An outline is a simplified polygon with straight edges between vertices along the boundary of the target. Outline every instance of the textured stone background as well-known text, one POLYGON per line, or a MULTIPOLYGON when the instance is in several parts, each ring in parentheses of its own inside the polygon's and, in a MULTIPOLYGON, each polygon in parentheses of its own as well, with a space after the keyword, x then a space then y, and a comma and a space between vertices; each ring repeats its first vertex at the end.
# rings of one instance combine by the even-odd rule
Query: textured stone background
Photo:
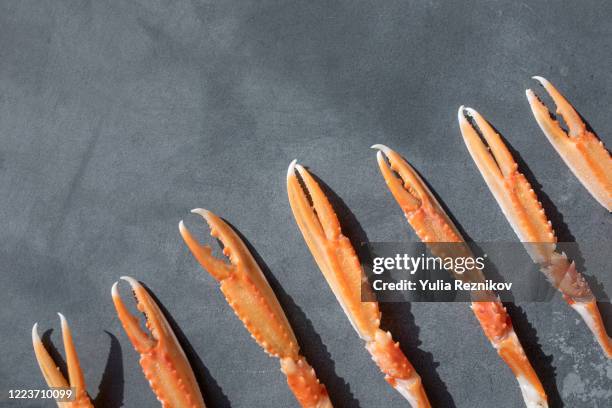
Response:
MULTIPOLYGON (((304 349, 338 407, 403 407, 407 404, 385 384, 316 268, 292 218, 284 189, 287 164, 296 157, 334 190, 352 212, 340 211, 348 235, 372 241, 410 241, 416 239, 379 176, 371 143, 385 143, 403 153, 426 178, 473 241, 514 241, 515 237, 472 162, 459 135, 455 114, 460 103, 471 105, 487 116, 520 154, 561 239, 581 242, 583 271, 596 278, 610 272, 592 267, 589 242, 610 238, 611 219, 569 172, 540 132, 528 109, 523 89, 536 85, 530 75, 545 75, 563 90, 608 145, 612 144, 612 80, 611 2, 467 2, 461 7, 445 1, 330 2, 324 1, 18 1, 0 2, 0 286, 3 292, 0 310, 0 391, 44 386, 32 352, 29 331, 38 320, 41 333, 52 329, 51 340, 61 350, 57 311, 63 311, 71 323, 90 393, 101 408, 157 406, 111 304, 110 286, 125 273, 146 282, 173 317, 210 407, 295 407, 277 363, 258 348, 229 309, 212 279, 198 267, 180 240, 176 225, 181 218, 205 236, 202 222, 185 214, 196 205, 211 209, 232 222, 258 252, 304 349)), ((385 327, 391 329, 422 376, 435 407, 523 407, 515 380, 485 339, 467 304, 417 304, 383 305, 385 327)), ((549 303, 519 303, 509 311, 555 407, 605 407, 612 398, 612 368, 574 313, 557 297, 549 303)), ((39 401, 8 406, 53 406, 39 401)))

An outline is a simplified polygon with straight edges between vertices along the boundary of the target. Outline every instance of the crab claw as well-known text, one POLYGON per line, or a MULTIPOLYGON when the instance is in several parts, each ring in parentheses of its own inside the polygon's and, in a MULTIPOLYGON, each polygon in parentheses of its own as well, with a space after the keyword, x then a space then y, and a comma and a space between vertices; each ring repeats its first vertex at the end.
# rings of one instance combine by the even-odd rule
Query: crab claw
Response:
MULTIPOLYGON (((423 242, 427 243, 434 254, 444 250, 448 256, 474 257, 458 230, 426 185, 416 172, 398 153, 383 145, 375 145, 371 147, 378 150, 377 161, 387 185, 403 211, 409 223, 423 242)), ((547 396, 516 335, 510 318, 496 294, 492 292, 483 292, 478 294, 479 299, 486 299, 490 301, 472 302, 472 309, 488 339, 511 369, 518 381, 527 407, 547 407, 547 396)), ((455 277, 474 282, 483 282, 485 278, 481 270, 470 270, 470 275, 453 273, 455 277)))
POLYGON ((60 408, 93 408, 92 403, 87 393, 84 377, 81 369, 69 326, 64 316, 58 312, 61 322, 61 327, 65 353, 69 381, 65 378, 56 364, 44 346, 38 334, 38 323, 34 324, 32 331, 32 340, 36 358, 42 373, 47 383, 50 388, 72 388, 75 395, 70 401, 62 401, 58 400, 57 403, 60 408))
POLYGON ((534 261, 539 265, 541 270, 555 288, 561 292, 568 303, 579 313, 602 347, 607 357, 612 358, 612 340, 607 336, 601 316, 596 306, 594 297, 586 281, 576 269, 574 263, 569 261, 566 255, 556 251, 556 240, 552 226, 528 181, 518 170, 518 166, 501 138, 481 115, 473 109, 460 107, 459 112, 459 121, 462 134, 468 150, 508 221, 534 261), (465 112, 475 121, 488 145, 484 144, 476 130, 467 120, 465 112))
POLYGON ((556 247, 556 238, 553 230, 544 213, 542 206, 533 190, 524 175, 518 171, 518 166, 499 134, 493 128, 478 112, 473 109, 460 106, 458 114, 460 128, 466 145, 473 159, 502 210, 521 242, 535 244, 529 246, 528 250, 533 259, 539 263, 546 263, 551 257, 556 247), (477 131, 467 119, 466 114, 475 122, 487 144, 484 143, 477 131))
MULTIPOLYGON (((376 144, 370 147, 377 150, 377 161, 382 175, 389 189, 402 210, 408 221, 421 241, 428 244, 433 254, 437 256, 445 256, 464 257, 472 255, 470 249, 463 241, 459 232, 428 187, 415 170, 396 152, 383 144, 376 144)), ((474 269, 466 273, 459 274, 453 273, 456 279, 471 281, 483 281, 484 277, 480 270, 474 269)))
POLYGON ((331 289, 360 338, 366 342, 366 347, 381 370, 386 376, 386 380, 409 401, 412 407, 431 407, 422 384, 420 377, 400 348, 398 343, 394 343, 390 333, 380 329, 380 313, 377 302, 361 302, 363 291, 371 298, 369 286, 354 249, 348 238, 342 234, 340 223, 330 203, 319 185, 306 169, 294 161, 288 166, 287 185, 290 204, 298 226, 316 262, 327 281, 331 289), (296 173, 298 172, 312 201, 312 207, 296 173))
POLYGON ((587 126, 572 106, 564 97, 549 81, 542 77, 534 76, 533 79, 537 80, 548 93, 556 105, 556 113, 562 117, 568 127, 567 133, 563 130, 558 121, 552 118, 548 109, 530 88, 526 90, 526 95, 535 118, 543 132, 569 168, 596 200, 609 211, 612 211, 612 158, 600 140, 591 132, 587 130, 587 126))
POLYGON ((429 189, 414 169, 396 152, 384 145, 376 144, 371 147, 377 150, 377 159, 379 167, 387 185, 406 216, 410 224, 414 226, 417 234, 422 242, 459 242, 459 233, 429 189))
POLYGON ((145 288, 136 280, 130 277, 125 276, 120 278, 129 283, 137 302, 137 308, 146 316, 146 325, 150 332, 146 333, 141 327, 138 318, 130 313, 121 298, 118 289, 118 281, 113 284, 111 293, 118 316, 133 346, 141 356, 140 361, 144 374, 162 406, 166 408, 204 408, 205 406, 200 390, 191 367, 174 333, 159 307, 145 288))
POLYGON ((302 355, 292 329, 272 289, 269 285, 259 266, 242 240, 234 230, 220 218, 211 212, 203 209, 195 209, 191 212, 201 215, 209 225, 211 235, 220 240, 224 247, 223 252, 230 260, 230 264, 214 257, 211 248, 200 244, 191 234, 182 221, 179 224, 179 230, 185 242, 194 256, 205 270, 209 272, 220 284, 221 290, 229 304, 255 340, 269 355, 279 358, 282 372, 286 375, 289 386, 302 407, 315 408, 331 407, 332 405, 324 385, 319 382, 313 369, 302 355))

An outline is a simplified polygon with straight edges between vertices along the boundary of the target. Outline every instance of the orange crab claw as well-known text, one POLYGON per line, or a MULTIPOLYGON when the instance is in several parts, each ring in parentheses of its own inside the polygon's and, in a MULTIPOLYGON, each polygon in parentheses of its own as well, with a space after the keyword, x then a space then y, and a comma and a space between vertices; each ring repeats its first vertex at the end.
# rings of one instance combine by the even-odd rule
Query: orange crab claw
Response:
POLYGON ((569 128, 567 133, 563 130, 558 121, 552 118, 548 109, 530 88, 526 90, 526 95, 535 118, 543 132, 569 168, 596 200, 609 211, 612 211, 612 158, 600 140, 591 132, 587 130, 587 126, 572 106, 564 97, 549 81, 542 77, 534 76, 533 79, 537 80, 548 93, 556 105, 556 113, 561 116, 569 128))
POLYGON ((595 298, 583 276, 577 271, 574 263, 569 261, 566 255, 556 251, 556 239, 550 222, 547 218, 541 204, 526 178, 518 170, 518 166, 501 138, 484 118, 473 109, 460 107, 459 112, 459 123, 464 140, 473 159, 507 219, 532 258, 537 263, 552 285, 560 291, 571 307, 579 313, 602 347, 608 358, 612 358, 612 340, 606 333, 602 318, 596 305, 595 298), (491 152, 487 148, 474 127, 468 121, 465 112, 471 117, 479 128, 491 152))
POLYGON ((211 248, 200 244, 192 235, 181 220, 179 230, 185 242, 194 256, 205 270, 209 272, 220 284, 221 291, 236 314, 259 345, 270 355, 280 359, 281 369, 286 376, 289 387, 303 408, 331 408, 332 405, 324 385, 320 383, 313 369, 301 354, 298 343, 287 319, 272 289, 269 285, 259 266, 242 240, 234 230, 220 218, 211 212, 203 209, 196 209, 191 212, 201 215, 209 225, 211 235, 219 239, 224 246, 223 253, 230 258, 230 264, 214 257, 211 248))
POLYGON ((112 297, 118 316, 127 335, 137 352, 141 355, 140 364, 151 387, 164 408, 205 408, 203 398, 191 367, 174 333, 159 307, 144 287, 135 279, 126 276, 121 278, 129 283, 137 302, 138 309, 145 314, 147 327, 151 334, 146 333, 140 326, 138 318, 130 313, 120 297, 118 289, 118 281, 112 285, 112 297))
POLYGON ((69 381, 65 378, 56 364, 44 346, 37 332, 38 323, 34 324, 32 331, 32 338, 35 355, 42 373, 47 383, 50 388, 72 388, 75 396, 69 400, 57 400, 57 403, 60 408, 94 408, 86 390, 86 385, 68 323, 62 314, 58 312, 61 322, 61 327, 68 372, 69 381))
MULTIPOLYGON (((378 150, 377 159, 379 167, 387 185, 403 211, 409 223, 422 241, 429 244, 433 254, 443 248, 453 256, 473 257, 470 250, 454 224, 439 204, 435 197, 415 171, 398 153, 383 145, 375 145, 371 147, 378 150), (447 246, 439 243, 454 243, 447 246)), ((493 292, 479 293, 479 299, 490 299, 490 301, 472 302, 472 309, 480 323, 485 334, 511 369, 519 383, 527 407, 547 407, 547 396, 516 335, 510 318, 505 308, 493 292)), ((461 278, 476 282, 484 282, 484 276, 481 270, 473 270, 469 276, 462 274, 461 278)))
POLYGON ((379 167, 387 185, 419 237, 424 242, 460 242, 459 232, 442 209, 436 199, 414 169, 396 152, 384 145, 376 144, 371 147, 378 150, 377 157, 379 167), (388 166, 385 157, 390 161, 388 166))
POLYGON ((412 407, 431 407, 420 377, 400 348, 398 343, 394 343, 390 333, 380 329, 380 313, 377 302, 361 302, 362 291, 369 291, 367 280, 354 249, 348 238, 342 234, 340 223, 331 205, 319 185, 306 169, 293 161, 289 167, 287 178, 287 185, 290 204, 298 226, 316 262, 352 325, 359 335, 366 343, 366 348, 383 373, 387 381, 408 400, 412 407), (312 201, 312 207, 295 171, 298 172, 312 201))

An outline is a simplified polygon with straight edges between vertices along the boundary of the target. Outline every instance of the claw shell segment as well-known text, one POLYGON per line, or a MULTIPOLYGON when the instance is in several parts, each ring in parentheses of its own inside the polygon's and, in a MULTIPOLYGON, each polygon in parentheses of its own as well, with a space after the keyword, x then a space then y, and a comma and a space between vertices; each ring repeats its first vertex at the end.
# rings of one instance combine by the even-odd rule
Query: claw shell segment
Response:
POLYGON ((602 317, 594 300, 583 302, 576 302, 568 301, 570 305, 582 318, 599 343, 608 359, 612 359, 612 339, 607 334, 602 317))
POLYGON ((211 248, 199 243, 181 221, 179 225, 180 233, 191 252, 205 270, 219 282, 221 290, 230 306, 259 345, 270 355, 280 359, 282 372, 287 376, 288 385, 302 406, 308 408, 332 407, 324 384, 320 384, 313 369, 300 354, 298 343, 287 319, 272 289, 269 285, 258 264, 242 240, 234 230, 219 217, 207 210, 196 209, 191 211, 202 216, 209 226, 211 235, 220 240, 224 247, 223 252, 230 260, 229 264, 213 256, 211 248))
POLYGON ((140 355, 140 364, 146 377, 158 399, 164 408, 206 408, 199 387, 187 358, 169 324, 160 309, 146 289, 136 280, 130 277, 120 277, 129 284, 137 301, 137 309, 146 315, 146 326, 150 333, 146 333, 140 326, 138 318, 130 313, 120 297, 116 282, 112 288, 112 297, 119 318, 133 346, 140 355))
MULTIPOLYGON (((595 336, 608 358, 612 358, 612 340, 607 334, 599 311, 596 306, 594 297, 585 279, 575 268, 575 264, 569 261, 565 254, 556 251, 556 240, 553 229, 535 193, 526 179, 518 170, 518 166, 501 138, 481 115, 472 109, 465 108, 466 112, 474 119, 488 144, 487 148, 474 128, 466 119, 463 106, 459 110, 460 128, 468 150, 508 221, 531 257, 554 287, 560 291, 568 303, 579 313, 595 336), (506 171, 501 170, 502 166, 497 166, 496 161, 505 163, 506 171)), ((560 112, 564 116, 572 134, 583 135, 580 118, 567 102, 546 82, 560 112)))
POLYGON ((292 392, 302 407, 321 408, 333 408, 327 393, 325 386, 320 383, 313 368, 307 362, 302 356, 297 361, 290 358, 283 358, 280 360, 281 370, 285 375, 289 386, 292 392))
MULTIPOLYGON (((316 262, 334 294, 357 333, 366 343, 366 347, 390 384, 408 400, 412 407, 431 407, 418 374, 397 344, 392 341, 391 334, 380 329, 380 313, 377 302, 362 302, 361 298, 373 298, 364 296, 362 292, 371 290, 350 240, 342 234, 339 220, 330 203, 318 183, 306 169, 294 161, 289 167, 287 178, 288 195, 294 217, 303 236, 316 262), (302 188, 298 173, 304 186, 302 188)), ((412 200, 411 205, 416 206, 419 200, 412 200)))
POLYGON ((32 331, 32 340, 36 358, 42 373, 49 387, 62 388, 72 387, 75 393, 75 397, 73 401, 57 401, 58 407, 63 408, 93 408, 90 398, 87 394, 85 380, 80 365, 76 349, 74 345, 70 328, 64 316, 58 312, 61 322, 61 327, 68 372, 68 381, 63 375, 58 367, 44 346, 38 334, 38 323, 34 324, 32 331))
MULTIPOLYGON (((451 256, 473 257, 472 253, 452 221, 440 205, 435 197, 415 171, 398 153, 383 145, 371 146, 378 150, 377 157, 379 167, 387 185, 403 211, 409 223, 423 242, 427 243, 434 255, 441 256, 439 253, 443 250, 451 256), (418 206, 411 205, 411 200, 419 202, 418 206), (451 246, 439 243, 453 243, 451 246)), ((515 333, 509 316, 505 308, 493 292, 479 293, 479 299, 491 299, 491 301, 472 302, 472 309, 487 337, 510 368, 519 383, 527 407, 547 407, 547 396, 533 368, 529 362, 515 333)), ((467 277, 464 273, 460 279, 478 282, 484 281, 484 276, 481 270, 472 270, 467 277)), ((507 156, 502 158, 503 171, 509 172, 514 169, 513 164, 507 160, 507 156)))
POLYGON ((587 126, 572 106, 565 98, 549 81, 542 77, 536 76, 532 78, 537 80, 549 94, 556 106, 556 113, 563 118, 568 127, 567 134, 557 120, 553 119, 548 109, 531 89, 526 90, 526 95, 534 116, 542 131, 569 168, 596 200, 609 211, 612 211, 612 158, 602 142, 591 132, 587 130, 587 126))

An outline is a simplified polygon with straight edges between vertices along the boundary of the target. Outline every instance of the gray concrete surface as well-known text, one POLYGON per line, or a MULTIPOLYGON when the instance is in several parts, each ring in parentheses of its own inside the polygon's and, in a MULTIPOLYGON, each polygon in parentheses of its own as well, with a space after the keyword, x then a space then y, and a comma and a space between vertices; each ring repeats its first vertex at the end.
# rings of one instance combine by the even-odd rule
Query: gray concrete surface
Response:
MULTIPOLYGON (((374 241, 416 240, 381 179, 370 144, 383 142, 403 153, 426 178, 473 241, 513 241, 515 237, 474 166, 461 140, 456 121, 457 106, 464 103, 479 109, 500 130, 527 165, 561 240, 580 241, 583 270, 593 278, 610 272, 591 267, 589 242, 610 238, 611 220, 565 167, 531 117, 523 90, 536 85, 529 76, 542 74, 563 90, 608 145, 612 144, 612 77, 612 4, 605 2, 454 2, 432 1, 339 2, 195 1, 4 1, 0 3, 0 283, 0 390, 3 399, 10 388, 38 388, 44 385, 32 352, 29 332, 35 321, 61 351, 57 310, 65 313, 71 324, 90 393, 101 407, 157 407, 112 306, 109 287, 123 274, 145 281, 174 319, 210 407, 296 407, 276 361, 267 357, 249 337, 220 294, 214 281, 198 267, 178 236, 177 222, 184 217, 193 230, 206 230, 188 211, 197 205, 213 210, 234 224, 258 252, 305 351, 338 407, 403 407, 407 404, 385 382, 363 349, 313 261, 292 219, 284 187, 287 164, 296 157, 326 183, 353 212, 342 217, 349 234, 374 241)), ((466 304, 418 304, 383 305, 384 319, 418 369, 436 407, 523 407, 513 376, 487 342, 466 304)), ((558 297, 548 303, 521 303, 511 308, 512 317, 555 407, 608 407, 612 398, 612 367, 577 317, 558 297)), ((52 402, 1 401, 1 406, 52 407, 52 402)))

